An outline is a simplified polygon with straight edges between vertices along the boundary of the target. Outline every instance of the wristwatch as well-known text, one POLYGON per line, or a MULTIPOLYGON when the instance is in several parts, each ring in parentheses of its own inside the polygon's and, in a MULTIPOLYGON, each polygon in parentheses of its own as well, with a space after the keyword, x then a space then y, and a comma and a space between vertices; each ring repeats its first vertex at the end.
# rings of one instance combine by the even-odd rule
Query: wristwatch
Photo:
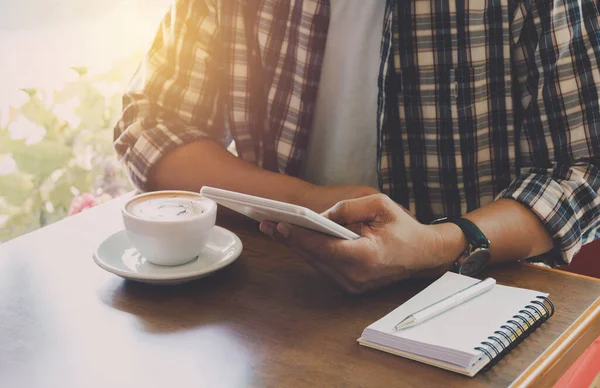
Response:
POLYGON ((470 221, 464 218, 449 218, 445 217, 434 221, 432 224, 438 224, 448 222, 454 223, 461 229, 465 236, 468 244, 467 248, 458 258, 454 263, 453 268, 454 272, 468 276, 475 276, 485 268, 489 264, 490 258, 490 242, 478 227, 470 221))

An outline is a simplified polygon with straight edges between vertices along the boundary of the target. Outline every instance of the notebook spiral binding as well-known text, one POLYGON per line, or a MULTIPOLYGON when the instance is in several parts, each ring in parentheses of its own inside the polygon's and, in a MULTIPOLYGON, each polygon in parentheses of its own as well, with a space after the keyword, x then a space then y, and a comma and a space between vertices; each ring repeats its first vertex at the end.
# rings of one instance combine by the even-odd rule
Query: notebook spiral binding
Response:
POLYGON ((480 371, 484 372, 490 369, 502 359, 507 354, 554 314, 554 306, 550 299, 539 295, 537 299, 532 301, 509 320, 499 330, 495 331, 493 336, 489 336, 487 341, 482 341, 480 346, 474 348, 480 351, 491 361, 480 371))

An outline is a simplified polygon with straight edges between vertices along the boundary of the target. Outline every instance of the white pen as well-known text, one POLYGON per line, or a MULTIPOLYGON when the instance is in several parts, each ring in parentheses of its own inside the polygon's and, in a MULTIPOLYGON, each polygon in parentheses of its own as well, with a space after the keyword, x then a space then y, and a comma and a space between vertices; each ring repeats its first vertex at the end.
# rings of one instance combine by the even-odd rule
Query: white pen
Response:
POLYGON ((421 323, 471 299, 491 289, 496 284, 496 280, 492 278, 486 278, 445 298, 426 307, 408 316, 395 326, 395 330, 403 329, 411 327, 421 323))

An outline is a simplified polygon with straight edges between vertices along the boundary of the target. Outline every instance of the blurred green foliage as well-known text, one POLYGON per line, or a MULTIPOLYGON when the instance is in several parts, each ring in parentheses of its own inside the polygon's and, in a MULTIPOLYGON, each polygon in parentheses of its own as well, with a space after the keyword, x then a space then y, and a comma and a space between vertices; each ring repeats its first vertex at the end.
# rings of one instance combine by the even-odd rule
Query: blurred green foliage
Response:
POLYGON ((72 68, 76 77, 58 90, 47 91, 33 88, 22 90, 27 100, 20 106, 10 108, 8 117, 0 121, 0 151, 0 183, 0 243, 61 219, 67 216, 72 199, 84 192, 90 193, 97 197, 110 198, 131 190, 130 183, 116 158, 112 147, 113 129, 121 109, 121 93, 139 58, 135 57, 130 60, 117 64, 108 73, 92 75, 83 67, 72 68))

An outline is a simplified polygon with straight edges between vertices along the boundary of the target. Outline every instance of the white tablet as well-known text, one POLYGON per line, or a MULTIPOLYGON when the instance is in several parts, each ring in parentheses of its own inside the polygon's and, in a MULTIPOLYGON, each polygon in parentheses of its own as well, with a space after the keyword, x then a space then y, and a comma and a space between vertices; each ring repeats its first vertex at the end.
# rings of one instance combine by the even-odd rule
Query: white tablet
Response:
POLYGON ((356 239, 361 236, 307 208, 287 203, 216 188, 204 186, 200 191, 200 195, 213 200, 217 203, 239 213, 243 214, 259 222, 263 221, 284 222, 316 231, 344 239, 356 239))

